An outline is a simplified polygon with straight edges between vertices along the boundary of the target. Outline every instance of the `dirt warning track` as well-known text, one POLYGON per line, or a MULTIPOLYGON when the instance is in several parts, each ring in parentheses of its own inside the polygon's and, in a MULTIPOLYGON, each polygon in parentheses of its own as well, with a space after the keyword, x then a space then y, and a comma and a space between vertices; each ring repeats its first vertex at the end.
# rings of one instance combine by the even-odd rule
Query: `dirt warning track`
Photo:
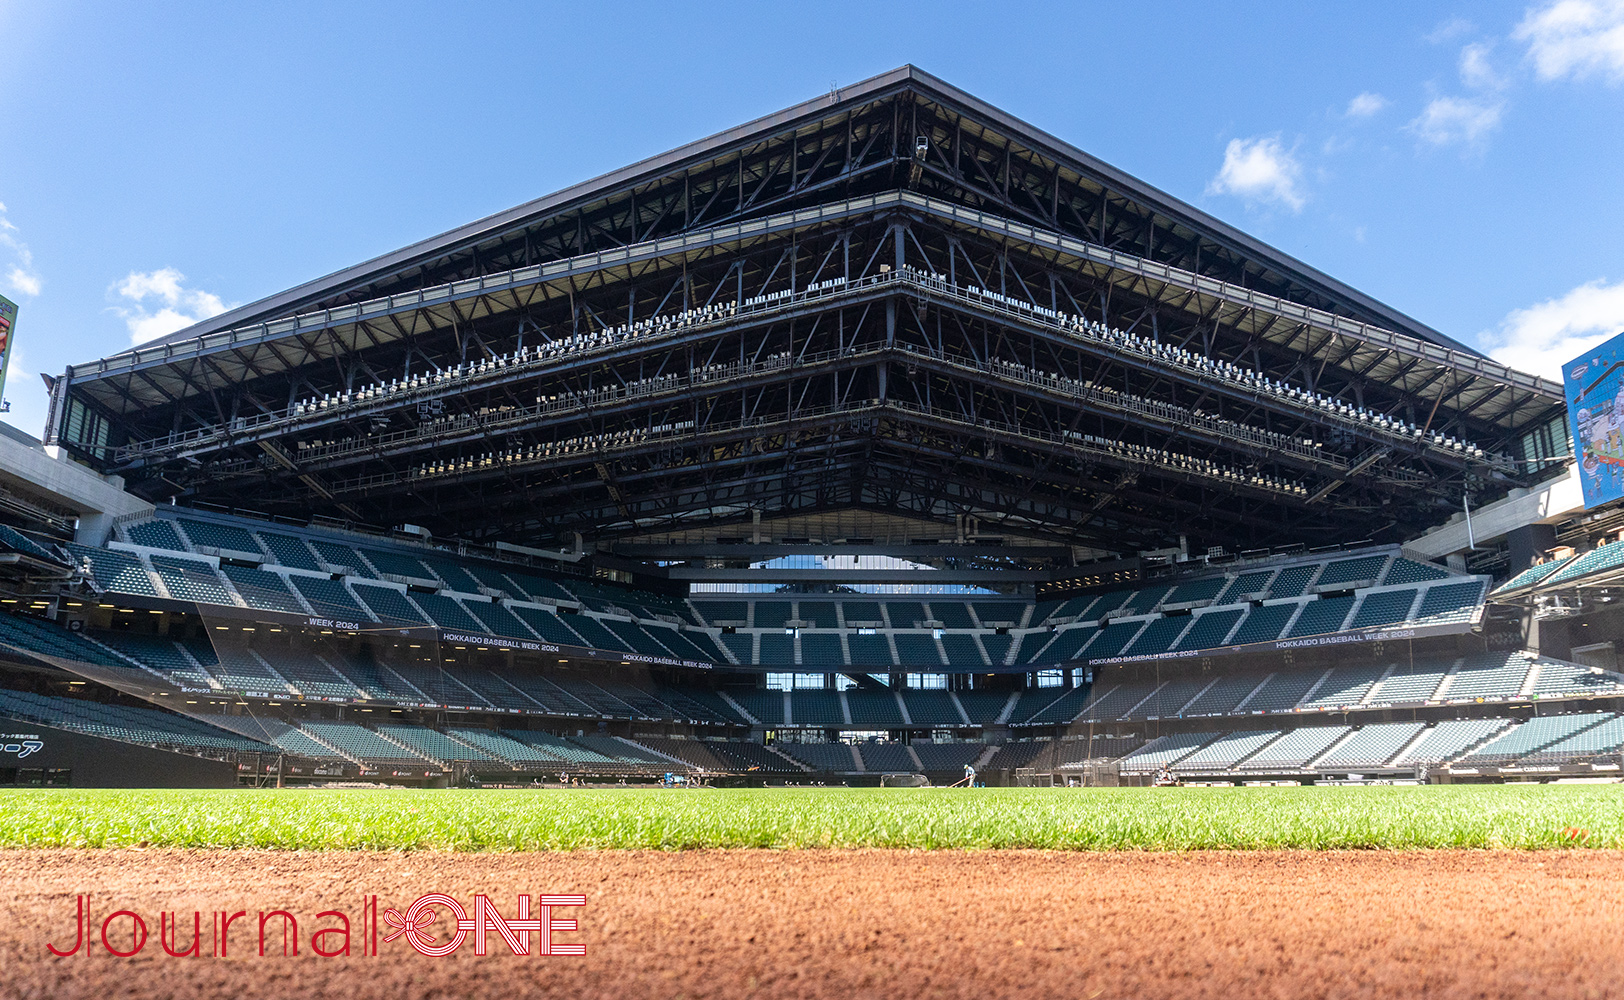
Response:
MULTIPOLYGON (((1541 852, 1078 854, 1035 852, 769 851, 490 854, 129 850, 0 852, 0 996, 13 997, 315 996, 347 1000, 501 996, 774 997, 1211 997, 1586 997, 1624 994, 1624 852, 1541 852), (494 929, 481 958, 472 937, 446 958, 421 956, 403 938, 380 943, 399 924, 380 920, 378 956, 365 955, 370 895, 404 919, 413 900, 430 891, 450 895, 472 916, 477 893, 511 921, 519 894, 584 894, 587 905, 552 911, 579 919, 579 931, 554 933, 554 941, 584 943, 586 956, 515 956, 494 929), (148 941, 132 958, 110 956, 99 940, 102 921, 116 910, 131 910, 148 924, 148 941), (180 913, 179 951, 190 943, 194 910, 202 913, 202 957, 173 959, 159 947, 161 913, 180 913), (322 958, 312 952, 312 931, 339 923, 322 911, 344 912, 352 921, 350 957, 322 958), (270 918, 266 958, 257 956, 257 914, 282 909, 299 921, 297 957, 283 957, 286 920, 270 918), (89 943, 70 957, 56 958, 45 947, 72 948, 78 896, 88 897, 89 943), (213 913, 239 911, 224 958, 211 955, 213 913)), ((118 950, 133 949, 134 920, 125 914, 109 924, 109 942, 118 950)), ((455 930, 454 916, 444 907, 421 931, 443 944, 455 930)))

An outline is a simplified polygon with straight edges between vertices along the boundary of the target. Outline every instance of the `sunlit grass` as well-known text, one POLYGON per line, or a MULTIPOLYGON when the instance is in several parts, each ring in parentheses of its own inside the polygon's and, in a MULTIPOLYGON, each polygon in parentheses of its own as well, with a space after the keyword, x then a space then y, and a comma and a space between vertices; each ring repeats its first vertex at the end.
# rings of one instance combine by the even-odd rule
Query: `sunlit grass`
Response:
POLYGON ((251 790, 227 791, 11 790, 0 792, 0 847, 192 847, 196 848, 521 850, 757 848, 1039 848, 1073 850, 1316 849, 1624 847, 1624 786, 1489 785, 1355 788, 1116 789, 974 789, 572 790, 251 790))

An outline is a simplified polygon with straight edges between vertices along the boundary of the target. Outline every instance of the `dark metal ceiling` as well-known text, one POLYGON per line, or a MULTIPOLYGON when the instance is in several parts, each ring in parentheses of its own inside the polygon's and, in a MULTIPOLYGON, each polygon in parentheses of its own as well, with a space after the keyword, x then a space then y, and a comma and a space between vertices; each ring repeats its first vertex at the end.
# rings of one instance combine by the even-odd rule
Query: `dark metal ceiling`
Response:
POLYGON ((1523 439, 1561 414, 1560 387, 1497 364, 1379 303, 909 66, 241 309, 136 350, 72 368, 55 383, 50 438, 150 496, 435 527, 437 533, 517 541, 640 534, 847 509, 929 518, 977 517, 1028 537, 1120 551, 1157 546, 1180 534, 1232 546, 1406 536, 1448 515, 1466 492, 1485 499, 1540 475, 1523 439))

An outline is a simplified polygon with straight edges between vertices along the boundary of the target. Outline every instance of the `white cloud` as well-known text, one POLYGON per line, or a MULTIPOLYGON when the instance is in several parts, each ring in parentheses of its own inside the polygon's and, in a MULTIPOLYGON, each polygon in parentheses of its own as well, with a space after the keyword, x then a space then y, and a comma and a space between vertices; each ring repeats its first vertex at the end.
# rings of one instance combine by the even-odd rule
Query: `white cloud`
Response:
POLYGON ((1208 193, 1233 194, 1252 201, 1283 203, 1298 212, 1307 201, 1300 189, 1301 167, 1290 151, 1284 148, 1276 137, 1258 137, 1250 140, 1234 139, 1228 143, 1221 169, 1208 185, 1208 193))
POLYGON ((0 261, 5 268, 5 284, 13 292, 29 297, 39 296, 42 288, 42 281, 34 266, 32 254, 27 244, 20 239, 17 227, 8 220, 6 206, 0 202, 0 261))
POLYGON ((1475 30, 1475 26, 1471 21, 1459 16, 1454 16, 1440 23, 1435 29, 1423 38, 1427 41, 1437 45, 1449 41, 1475 30))
POLYGON ((1463 47, 1458 64, 1461 80, 1467 87, 1482 90, 1501 89, 1506 83, 1494 69, 1488 58, 1493 46, 1483 43, 1473 43, 1463 47))
POLYGON ((1624 0, 1557 0, 1527 14, 1511 36, 1528 44, 1528 56, 1540 78, 1550 80, 1571 76, 1579 80, 1599 73, 1613 83, 1624 82, 1624 0))
POLYGON ((1499 125, 1505 106, 1503 101, 1457 97, 1438 97, 1429 102, 1420 115, 1409 123, 1408 129, 1424 141, 1435 146, 1445 146, 1459 143, 1471 146, 1478 145, 1499 125))
POLYGON ((234 306, 225 303, 214 293, 184 287, 185 276, 176 269, 168 267, 149 272, 132 272, 109 289, 131 304, 113 307, 126 321, 133 345, 137 345, 187 327, 224 312, 234 306))
POLYGON ((1517 369, 1561 380, 1560 365, 1624 330, 1624 281, 1610 284, 1597 280, 1576 287, 1564 295, 1509 313, 1496 330, 1481 334, 1480 341, 1493 357, 1517 369))
POLYGON ((1389 105, 1389 101, 1379 93, 1365 92, 1358 95, 1350 101, 1345 113, 1346 117, 1353 118, 1368 118, 1378 113, 1389 105))
POLYGON ((12 266, 7 273, 7 284, 14 290, 23 295, 31 297, 38 296, 43 285, 37 274, 20 266, 12 266))

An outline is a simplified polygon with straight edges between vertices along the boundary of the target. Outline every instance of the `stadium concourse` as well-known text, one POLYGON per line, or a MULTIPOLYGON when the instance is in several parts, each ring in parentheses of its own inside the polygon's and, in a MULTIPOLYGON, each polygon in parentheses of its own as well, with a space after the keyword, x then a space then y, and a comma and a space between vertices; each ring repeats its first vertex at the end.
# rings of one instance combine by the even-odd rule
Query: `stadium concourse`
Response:
POLYGON ((1624 681, 1612 645, 1608 574, 1624 563, 1624 514, 1576 508, 1560 386, 1506 367, 914 67, 904 67, 238 309, 55 378, 45 436, 0 435, 0 784, 248 784, 369 780, 421 785, 703 779, 737 783, 1036 783, 1467 780, 1618 774, 1624 735, 1624 681))

